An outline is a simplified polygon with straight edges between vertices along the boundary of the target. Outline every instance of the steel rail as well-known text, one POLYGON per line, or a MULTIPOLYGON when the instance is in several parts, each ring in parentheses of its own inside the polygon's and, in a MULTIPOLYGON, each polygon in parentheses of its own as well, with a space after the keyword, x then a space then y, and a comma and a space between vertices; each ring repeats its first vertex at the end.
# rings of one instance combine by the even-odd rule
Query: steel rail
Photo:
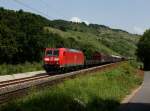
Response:
POLYGON ((49 77, 50 75, 45 74, 47 73, 41 73, 45 75, 39 75, 28 77, 27 77, 16 79, 5 81, 0 82, 0 88, 11 85, 16 84, 23 82, 29 81, 41 78, 49 77))

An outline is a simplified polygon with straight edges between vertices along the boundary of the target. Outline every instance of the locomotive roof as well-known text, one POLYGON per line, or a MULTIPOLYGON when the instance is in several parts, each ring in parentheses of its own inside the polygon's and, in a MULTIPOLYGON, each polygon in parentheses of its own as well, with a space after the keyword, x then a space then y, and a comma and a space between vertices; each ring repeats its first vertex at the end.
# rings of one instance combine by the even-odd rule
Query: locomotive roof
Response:
POLYGON ((64 48, 45 48, 49 50, 53 49, 51 50, 58 49, 63 49, 67 51, 76 52, 83 52, 81 51, 76 49, 64 48))
POLYGON ((68 49, 68 51, 75 52, 81 52, 81 51, 74 49, 68 49))
POLYGON ((121 56, 113 55, 111 55, 112 57, 121 58, 121 56))

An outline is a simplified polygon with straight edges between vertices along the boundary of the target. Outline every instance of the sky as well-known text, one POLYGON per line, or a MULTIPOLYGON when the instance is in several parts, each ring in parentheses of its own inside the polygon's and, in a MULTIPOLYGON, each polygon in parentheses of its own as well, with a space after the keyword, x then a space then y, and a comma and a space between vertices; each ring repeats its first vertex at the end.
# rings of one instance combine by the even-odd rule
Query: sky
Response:
POLYGON ((91 23, 104 25, 108 26, 112 28, 125 30, 132 33, 138 34, 142 34, 145 30, 150 28, 150 0, 0 0, 0 7, 3 7, 7 9, 17 10, 22 9, 25 11, 32 12, 43 16, 51 20, 56 19, 61 19, 78 22, 84 22, 88 24, 91 23))

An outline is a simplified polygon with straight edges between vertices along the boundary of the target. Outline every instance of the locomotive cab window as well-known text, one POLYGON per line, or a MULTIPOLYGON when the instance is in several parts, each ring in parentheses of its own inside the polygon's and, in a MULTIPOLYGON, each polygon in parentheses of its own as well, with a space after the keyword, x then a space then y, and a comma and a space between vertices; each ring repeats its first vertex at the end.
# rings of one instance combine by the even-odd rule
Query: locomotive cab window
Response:
POLYGON ((54 50, 53 52, 53 56, 59 56, 59 50, 54 50))
POLYGON ((47 50, 46 53, 47 56, 59 56, 59 50, 47 50))
POLYGON ((48 56, 52 56, 53 54, 52 55, 52 50, 47 50, 46 55, 48 56))

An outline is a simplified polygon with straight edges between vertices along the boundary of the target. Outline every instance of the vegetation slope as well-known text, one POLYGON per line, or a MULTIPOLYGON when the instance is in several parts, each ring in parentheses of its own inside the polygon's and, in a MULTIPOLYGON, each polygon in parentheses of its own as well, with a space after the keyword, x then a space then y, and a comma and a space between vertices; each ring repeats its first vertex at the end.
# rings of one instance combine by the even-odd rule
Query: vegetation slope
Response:
POLYGON ((26 12, 22 10, 16 11, 11 10, 7 10, 3 8, 0 8, 0 64, 7 63, 14 64, 23 63, 27 61, 32 62, 36 61, 37 62, 41 61, 43 49, 46 47, 66 47, 78 49, 82 50, 85 52, 86 56, 90 55, 90 53, 96 51, 100 51, 104 53, 122 55, 130 57, 131 56, 133 57, 136 49, 136 45, 139 38, 139 36, 137 35, 131 34, 125 31, 117 29, 112 29, 108 27, 103 25, 91 24, 87 25, 84 23, 74 23, 69 21, 59 20, 49 20, 39 15, 34 14, 26 12))

